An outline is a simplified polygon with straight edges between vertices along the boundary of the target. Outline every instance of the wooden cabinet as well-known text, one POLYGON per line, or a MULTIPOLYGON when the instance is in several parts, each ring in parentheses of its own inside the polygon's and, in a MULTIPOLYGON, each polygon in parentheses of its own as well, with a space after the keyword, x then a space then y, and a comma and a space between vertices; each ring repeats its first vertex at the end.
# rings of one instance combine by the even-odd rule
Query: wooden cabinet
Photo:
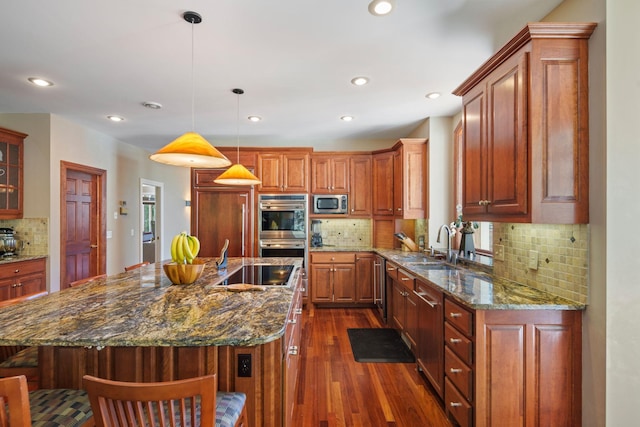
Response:
POLYGON ((356 253, 355 267, 356 271, 355 278, 355 302, 374 304, 374 288, 373 277, 374 261, 375 255, 372 253, 366 253, 356 253))
POLYGON ((372 156, 369 154, 355 155, 350 157, 350 169, 349 215, 351 217, 371 217, 372 211, 372 156))
POLYGON ((426 139, 402 139, 390 150, 374 152, 372 156, 373 194, 373 215, 379 217, 393 217, 399 219, 422 219, 428 215, 427 198, 427 150, 426 139))
POLYGON ((228 255, 234 257, 252 257, 254 253, 253 243, 254 229, 253 211, 254 201, 254 191, 252 187, 221 186, 212 181, 225 170, 213 169, 192 169, 191 208, 191 234, 199 238, 201 245, 199 257, 218 257, 226 239, 229 239, 228 255))
POLYGON ((443 334, 444 317, 443 316, 443 293, 435 287, 417 278, 415 288, 415 292, 417 296, 418 312, 417 351, 415 354, 418 366, 422 371, 440 398, 443 398, 444 388, 444 361, 443 334))
POLYGON ((291 426, 294 407, 299 367, 300 355, 301 351, 302 311, 303 290, 300 281, 294 290, 294 299, 287 317, 287 324, 285 328, 285 337, 283 341, 284 369, 283 389, 284 421, 284 426, 291 426))
POLYGON ((309 190, 309 153, 305 152, 294 151, 283 153, 258 153, 257 158, 257 176, 263 182, 258 186, 259 192, 274 192, 307 193, 309 190))
POLYGON ((318 194, 349 194, 349 178, 349 157, 338 153, 333 154, 311 155, 311 192, 318 194))
POLYGON ((384 152, 380 152, 372 154, 372 178, 373 182, 372 205, 372 214, 376 217, 393 217, 394 214, 393 207, 394 200, 393 195, 394 170, 393 163, 393 152, 388 151, 384 152))
POLYGON ((13 131, 8 129, 0 128, 0 219, 11 219, 22 218, 23 214, 23 193, 24 189, 23 178, 23 143, 27 135, 19 132, 13 131))
MULTIPOLYGON (((414 352, 416 353, 418 332, 418 299, 414 293, 415 283, 415 277, 401 269, 397 269, 397 275, 392 284, 391 309, 391 315, 392 325, 402 333, 408 340, 414 352)), ((387 277, 390 277, 388 273, 387 277)))
POLYGON ((355 258, 355 253, 351 252, 324 252, 322 253, 311 253, 311 294, 313 303, 351 303, 355 302, 355 281, 356 277, 355 258))
POLYGON ((487 427, 497 425, 516 425, 527 426, 548 425, 581 426, 581 361, 582 313, 578 311, 548 310, 470 310, 446 297, 444 306, 445 368, 444 403, 446 412, 461 426, 487 427))
POLYGON ((34 294, 46 290, 46 259, 37 259, 0 264, 0 301, 11 299, 25 295, 34 294))
POLYGON ((530 23, 461 85, 453 93, 463 97, 462 188, 463 214, 467 220, 545 223, 588 223, 588 39, 595 28, 596 23, 530 23))

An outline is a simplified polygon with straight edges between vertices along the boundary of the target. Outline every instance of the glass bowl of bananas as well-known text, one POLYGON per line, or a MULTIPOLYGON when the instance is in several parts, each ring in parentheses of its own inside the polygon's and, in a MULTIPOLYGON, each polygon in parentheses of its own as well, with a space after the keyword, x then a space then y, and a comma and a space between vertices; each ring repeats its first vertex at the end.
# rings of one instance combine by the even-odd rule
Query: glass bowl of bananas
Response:
POLYGON ((164 264, 163 268, 166 275, 173 284, 180 285, 185 285, 194 283, 200 278, 204 271, 205 263, 203 260, 196 258, 200 248, 200 243, 196 237, 188 235, 185 231, 173 237, 171 245, 171 252, 172 262, 164 264))

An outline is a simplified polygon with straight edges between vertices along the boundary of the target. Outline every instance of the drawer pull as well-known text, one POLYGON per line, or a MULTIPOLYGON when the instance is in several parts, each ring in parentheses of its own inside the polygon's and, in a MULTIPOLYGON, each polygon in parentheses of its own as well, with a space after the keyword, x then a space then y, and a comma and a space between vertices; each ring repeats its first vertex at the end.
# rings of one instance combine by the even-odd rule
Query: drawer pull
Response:
POLYGON ((16 273, 16 274, 20 272, 20 269, 16 269, 15 268, 14 273, 16 273))
POLYGON ((295 314, 297 315, 301 315, 302 313, 302 308, 298 308, 295 310, 295 314))
POLYGON ((462 341, 462 339, 456 338, 450 338, 450 343, 455 344, 461 343, 462 341))
POLYGON ((292 355, 297 355, 298 353, 298 347, 296 346, 291 346, 289 349, 289 354, 292 355))
POLYGON ((408 281, 413 279, 411 279, 406 277, 402 277, 401 280, 404 281, 408 281))
POLYGON ((395 271, 396 269, 397 268, 391 267, 387 267, 387 271, 395 271))
POLYGON ((462 317, 462 313, 456 312, 451 312, 450 315, 451 318, 457 318, 462 317))
POLYGON ((461 407, 462 405, 462 403, 458 402, 450 402, 450 406, 453 407, 461 407))
POLYGON ((450 372, 455 374, 456 373, 461 373, 462 371, 462 369, 458 368, 452 368, 451 367, 450 372))
POLYGON ((289 322, 291 324, 296 324, 297 322, 297 320, 295 319, 290 319, 289 322))

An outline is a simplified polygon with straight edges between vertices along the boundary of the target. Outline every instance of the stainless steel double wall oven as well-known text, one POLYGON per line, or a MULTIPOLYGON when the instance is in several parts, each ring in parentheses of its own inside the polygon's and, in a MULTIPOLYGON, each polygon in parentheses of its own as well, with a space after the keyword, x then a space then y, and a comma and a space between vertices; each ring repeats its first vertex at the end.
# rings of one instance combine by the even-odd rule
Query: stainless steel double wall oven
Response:
POLYGON ((308 198, 307 194, 260 194, 258 202, 258 221, 259 257, 304 257, 304 267, 308 265, 307 249, 308 245, 308 198))

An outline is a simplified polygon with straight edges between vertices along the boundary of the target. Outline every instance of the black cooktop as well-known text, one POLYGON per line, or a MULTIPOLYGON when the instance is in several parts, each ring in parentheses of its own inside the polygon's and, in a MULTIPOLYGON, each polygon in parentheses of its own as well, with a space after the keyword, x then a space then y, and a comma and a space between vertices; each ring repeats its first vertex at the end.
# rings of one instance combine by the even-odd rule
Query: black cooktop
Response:
POLYGON ((225 280, 223 284, 227 285, 231 284, 242 283, 258 285, 282 286, 287 285, 290 275, 293 269, 293 265, 247 265, 249 266, 244 266, 225 280))

